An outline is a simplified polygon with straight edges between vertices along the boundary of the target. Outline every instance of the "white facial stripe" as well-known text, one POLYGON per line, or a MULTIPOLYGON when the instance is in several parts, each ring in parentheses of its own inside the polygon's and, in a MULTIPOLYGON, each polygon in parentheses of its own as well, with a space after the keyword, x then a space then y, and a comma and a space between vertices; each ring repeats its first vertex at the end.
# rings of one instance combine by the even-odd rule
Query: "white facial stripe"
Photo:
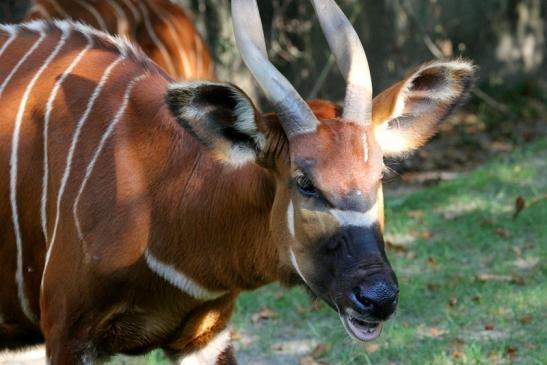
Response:
POLYGON ((147 248, 144 253, 144 257, 148 267, 155 273, 186 294, 198 300, 207 301, 216 299, 226 294, 226 292, 212 291, 202 286, 178 270, 174 266, 162 262, 154 256, 152 254, 147 248))
POLYGON ((376 201, 375 204, 367 211, 363 213, 354 211, 346 210, 330 209, 329 211, 336 219, 341 226, 350 226, 369 227, 378 222, 378 206, 376 201))
POLYGON ((144 18, 145 26, 150 37, 156 46, 159 50, 166 63, 167 69, 170 74, 175 74, 175 69, 171 59, 162 41, 158 37, 155 32, 152 24, 150 18, 148 11, 143 3, 139 0, 138 5, 142 13, 144 18))
POLYGON ((367 139, 367 135, 368 134, 364 133, 363 141, 364 155, 364 161, 367 162, 368 160, 368 155, 369 151, 368 150, 369 148, 367 139))
MULTIPOLYGON (((15 235, 17 252, 17 265, 15 279, 17 287, 19 303, 26 317, 33 322, 37 322, 37 318, 30 307, 25 291, 25 286, 23 272, 23 246, 18 212, 17 199, 17 185, 18 163, 18 148, 20 136, 21 125, 23 120, 22 117, 30 91, 37 78, 45 66, 48 67, 45 62, 40 70, 33 78, 25 90, 25 94, 21 103, 17 114, 13 131, 10 161, 10 202, 12 213, 12 220, 15 235)), ((40 44, 45 39, 45 32, 40 32, 39 38, 20 60, 12 70, 0 88, 0 96, 7 84, 19 68, 40 44)))
MULTIPOLYGON (((120 56, 114 60, 105 70, 99 82, 93 91, 87 105, 85 110, 77 124, 75 129, 67 157, 64 171, 57 196, 56 207, 56 213, 51 241, 50 241, 46 255, 44 267, 44 274, 45 274, 52 250, 56 239, 56 235, 60 219, 61 203, 62 199, 71 171, 73 158, 80 134, 82 129, 90 114, 101 91, 108 79, 112 71, 120 62, 124 60, 124 56, 120 56)), ((42 285, 44 280, 45 275, 42 276, 42 285)))
POLYGON ((85 8, 95 19, 97 22, 99 28, 103 31, 107 33, 109 33, 108 27, 107 26, 104 20, 99 12, 90 4, 82 0, 75 0, 78 4, 85 8))
POLYGON ((89 35, 84 34, 87 40, 86 46, 75 58, 56 82, 46 104, 46 109, 44 117, 44 129, 43 133, 44 143, 44 172, 42 184, 41 209, 41 222, 42 228, 46 242, 48 241, 47 230, 47 198, 49 170, 48 151, 48 134, 51 115, 53 108, 53 104, 60 89, 63 83, 68 76, 79 63, 86 53, 93 45, 93 40, 89 35))
POLYGON ((287 219, 288 229, 293 238, 294 236, 295 238, 295 234, 294 215, 294 207, 292 201, 292 199, 289 203, 289 204, 287 212, 287 219))
POLYGON ((309 286, 309 284, 302 272, 299 266, 295 255, 292 249, 290 248, 289 247, 289 252, 291 263, 299 275, 305 283, 309 286))
POLYGON ((230 346, 231 336, 230 332, 230 328, 226 328, 215 336, 213 339, 202 348, 189 355, 182 359, 179 365, 213 365, 218 364, 218 357, 230 346))
POLYGON ((93 171, 96 163, 107 141, 112 134, 115 128, 122 118, 127 108, 132 91, 136 84, 148 76, 144 74, 133 79, 128 85, 125 91, 122 102, 116 114, 103 134, 99 143, 94 153, 92 158, 87 166, 85 174, 75 199, 73 207, 73 215, 78 235, 80 239, 83 239, 83 235, 78 215, 78 207, 81 196, 93 171))

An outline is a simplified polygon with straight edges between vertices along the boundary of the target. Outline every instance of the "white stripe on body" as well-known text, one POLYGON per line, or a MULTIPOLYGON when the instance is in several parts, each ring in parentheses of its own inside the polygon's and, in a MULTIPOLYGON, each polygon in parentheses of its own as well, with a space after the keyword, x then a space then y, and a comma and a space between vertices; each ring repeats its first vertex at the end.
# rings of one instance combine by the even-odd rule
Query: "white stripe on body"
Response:
POLYGON ((139 23, 141 20, 141 16, 140 14, 132 2, 132 0, 122 0, 122 1, 128 8, 132 14, 133 17, 136 23, 139 23))
MULTIPOLYGON (((12 213, 12 221, 15 235, 17 252, 17 266, 15 278, 18 292, 18 299, 22 309, 26 317, 33 322, 37 322, 37 318, 31 309, 25 293, 25 289, 23 271, 23 252, 21 230, 17 202, 17 179, 18 157, 18 150, 22 117, 27 99, 33 84, 36 82, 35 78, 43 71, 44 65, 47 66, 45 62, 38 72, 33 78, 26 89, 16 117, 12 138, 12 142, 10 160, 10 202, 12 213)), ((0 87, 0 95, 2 94, 7 84, 15 74, 19 68, 42 42, 47 34, 40 30, 38 39, 19 61, 0 87)))
POLYGON ((230 328, 226 328, 215 336, 215 337, 202 348, 183 358, 179 363, 179 365, 213 365, 217 364, 218 359, 221 354, 229 348, 231 340, 230 328))
POLYGON ((99 28, 103 31, 107 33, 109 33, 108 27, 107 26, 101 14, 90 4, 85 1, 81 0, 76 0, 74 1, 83 7, 94 17, 97 22, 99 28))
POLYGON ((48 242, 47 227, 47 201, 48 185, 49 171, 48 150, 49 126, 54 102, 63 83, 68 76, 74 69, 76 67, 87 52, 93 45, 93 39, 86 33, 82 33, 86 39, 86 46, 78 54, 56 82, 46 104, 46 109, 44 117, 44 128, 43 132, 44 144, 44 171, 42 185, 41 208, 41 221, 42 229, 46 242, 48 242))
POLYGON ((53 7, 55 11, 56 11, 61 14, 62 17, 67 19, 71 19, 71 16, 58 4, 56 0, 47 0, 53 7))
POLYGON ((4 27, 0 28, 2 30, 8 32, 9 35, 10 33, 10 36, 2 46, 0 49, 0 58, 4 52, 15 39, 17 37, 18 33, 18 28, 14 26, 6 26, 8 27, 4 27))
POLYGON ((143 14, 144 19, 145 27, 149 35, 156 46, 159 50, 166 63, 167 68, 169 73, 172 75, 176 74, 175 69, 169 54, 162 41, 158 37, 155 32, 152 25, 148 11, 145 5, 141 2, 138 3, 140 9, 143 14))
POLYGON ((191 65, 190 65, 185 51, 183 46, 180 41, 180 38, 173 24, 172 20, 172 16, 169 14, 165 14, 164 12, 157 9, 150 3, 150 8, 155 15, 159 18, 166 24, 170 34, 175 44, 176 49, 179 55, 180 61, 182 62, 182 66, 183 78, 186 78, 191 70, 191 65))
POLYGON ((174 266, 162 262, 151 253, 149 249, 146 249, 144 253, 144 257, 148 267, 152 271, 172 285, 176 287, 184 293, 196 299, 206 301, 216 299, 226 294, 227 292, 211 291, 197 283, 193 280, 178 270, 174 266))
POLYGON ((92 173, 96 163, 103 149, 105 144, 112 134, 115 128, 124 115, 130 99, 131 93, 135 85, 140 81, 144 79, 148 75, 144 74, 134 78, 128 85, 125 91, 121 105, 114 117, 103 134, 97 147, 88 165, 87 166, 85 174, 73 204, 73 216, 79 239, 82 240, 83 236, 78 214, 78 208, 80 199, 83 192, 92 173))
POLYGON ((378 222, 379 217, 378 210, 378 205, 376 201, 373 206, 369 210, 365 212, 361 212, 346 210, 330 209, 329 211, 338 222, 342 226, 350 226, 369 227, 378 222))
POLYGON ((51 16, 45 7, 41 4, 34 4, 31 9, 30 12, 30 13, 35 12, 39 13, 41 17, 47 19, 51 19, 51 16))
POLYGON ((117 25, 117 30, 118 34, 121 34, 129 37, 130 24, 124 11, 120 5, 114 1, 112 0, 106 0, 106 2, 111 6, 109 7, 113 8, 116 15, 117 25))
POLYGON ((74 155, 81 131, 91 112, 95 103, 110 75, 113 70, 119 63, 125 59, 124 55, 119 55, 105 70, 99 82, 95 88, 90 98, 83 114, 77 124, 73 136, 67 157, 65 168, 61 181, 57 197, 56 206, 56 213, 52 235, 46 255, 44 267, 44 273, 42 277, 42 286, 43 286, 45 274, 52 250, 54 246, 60 217, 60 210, 62 198, 71 172, 73 155, 74 155))
POLYGON ((5 89, 5 88, 15 74, 21 66, 35 50, 42 42, 45 38, 46 35, 42 29, 39 32, 40 35, 38 39, 23 56, 18 62, 8 75, 0 86, 0 99, 5 89))

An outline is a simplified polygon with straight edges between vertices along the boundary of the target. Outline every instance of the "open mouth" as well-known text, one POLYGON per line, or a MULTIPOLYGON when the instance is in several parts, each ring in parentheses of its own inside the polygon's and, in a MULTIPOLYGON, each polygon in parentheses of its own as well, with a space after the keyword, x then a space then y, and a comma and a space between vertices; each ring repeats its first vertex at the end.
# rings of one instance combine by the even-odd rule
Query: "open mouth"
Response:
POLYGON ((375 339, 380 336, 383 326, 382 322, 375 322, 362 320, 353 316, 348 313, 344 313, 346 314, 340 315, 345 328, 349 335, 356 339, 360 341, 370 341, 375 339))

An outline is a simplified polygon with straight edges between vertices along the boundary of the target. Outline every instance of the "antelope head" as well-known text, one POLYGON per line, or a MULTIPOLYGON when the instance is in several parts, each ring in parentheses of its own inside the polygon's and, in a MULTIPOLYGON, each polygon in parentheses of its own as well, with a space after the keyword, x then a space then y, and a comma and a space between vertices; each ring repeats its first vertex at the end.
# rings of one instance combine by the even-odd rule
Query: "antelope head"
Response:
POLYGON ((177 84, 169 91, 170 105, 181 123, 222 160, 237 165, 252 161, 267 169, 275 181, 274 195, 270 226, 278 246, 280 270, 291 273, 337 311, 348 334, 357 340, 366 341, 379 337, 383 324, 395 311, 399 295, 397 280, 384 251, 382 175, 384 157, 398 155, 419 147, 436 131, 438 125, 466 96, 472 84, 474 71, 471 64, 463 61, 437 62, 422 65, 404 79, 374 98, 366 55, 359 39, 351 24, 333 0, 311 0, 324 33, 347 85, 343 109, 323 101, 305 102, 289 82, 268 60, 262 26, 255 0, 232 0, 232 15, 237 44, 243 59, 277 112, 273 115, 261 116, 252 102, 241 90, 230 84, 211 83, 177 84))

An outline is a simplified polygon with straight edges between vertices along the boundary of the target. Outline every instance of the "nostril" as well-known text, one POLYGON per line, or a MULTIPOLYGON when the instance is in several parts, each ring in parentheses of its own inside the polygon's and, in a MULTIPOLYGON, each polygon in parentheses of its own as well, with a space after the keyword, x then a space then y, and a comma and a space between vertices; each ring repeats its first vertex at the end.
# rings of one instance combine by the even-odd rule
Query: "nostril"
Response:
POLYGON ((357 305, 364 309, 371 309, 373 308, 375 303, 374 303, 373 299, 366 297, 363 292, 360 288, 355 288, 353 291, 354 302, 355 301, 357 305))

